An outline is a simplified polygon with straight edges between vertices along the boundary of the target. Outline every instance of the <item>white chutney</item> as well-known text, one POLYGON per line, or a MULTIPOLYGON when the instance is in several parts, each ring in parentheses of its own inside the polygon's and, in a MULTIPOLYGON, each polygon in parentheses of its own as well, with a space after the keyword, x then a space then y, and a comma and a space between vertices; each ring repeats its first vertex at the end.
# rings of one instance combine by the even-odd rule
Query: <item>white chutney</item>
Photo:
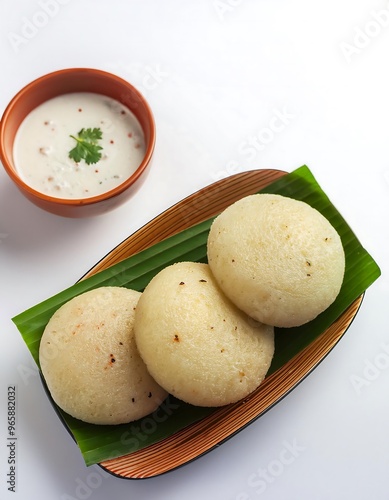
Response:
POLYGON ((36 108, 24 119, 16 134, 13 153, 15 166, 22 180, 34 189, 52 197, 77 199, 93 197, 113 189, 125 181, 140 166, 145 154, 145 142, 142 129, 137 119, 129 109, 110 97, 93 93, 82 92, 65 94, 48 100, 36 108), (76 142, 70 135, 77 137, 80 129, 99 128, 102 132, 102 139, 97 143, 102 147, 100 160, 93 164, 88 164, 83 160, 77 163, 69 157, 69 152, 76 146, 76 142))

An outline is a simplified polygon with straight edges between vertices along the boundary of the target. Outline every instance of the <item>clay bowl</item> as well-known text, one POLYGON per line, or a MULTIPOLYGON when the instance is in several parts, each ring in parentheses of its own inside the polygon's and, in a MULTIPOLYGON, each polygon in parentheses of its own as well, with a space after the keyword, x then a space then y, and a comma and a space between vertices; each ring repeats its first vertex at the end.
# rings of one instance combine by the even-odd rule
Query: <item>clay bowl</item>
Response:
POLYGON ((0 124, 0 159, 7 173, 22 193, 32 202, 39 207, 47 211, 61 216, 78 218, 98 215, 113 209, 125 202, 142 184, 151 161, 155 143, 155 124, 152 112, 147 102, 140 92, 128 82, 115 75, 100 70, 85 68, 71 68, 53 72, 43 76, 31 82, 16 94, 5 109, 0 124), (105 95, 117 100, 132 111, 142 127, 145 138, 146 148, 143 160, 134 173, 118 186, 102 194, 88 198, 80 199, 70 199, 56 198, 40 192, 30 187, 20 178, 13 159, 13 146, 16 133, 22 121, 32 110, 44 102, 59 95, 72 92, 92 92, 105 95))

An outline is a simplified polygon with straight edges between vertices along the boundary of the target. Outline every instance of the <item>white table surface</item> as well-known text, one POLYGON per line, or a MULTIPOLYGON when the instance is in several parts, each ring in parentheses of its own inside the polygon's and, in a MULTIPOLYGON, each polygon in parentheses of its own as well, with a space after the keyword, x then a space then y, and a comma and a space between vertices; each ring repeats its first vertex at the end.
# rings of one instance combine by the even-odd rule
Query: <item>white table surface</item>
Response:
POLYGON ((142 189, 121 208, 100 217, 79 220, 62 218, 37 209, 21 195, 4 172, 0 170, 0 340, 1 344, 0 451, 0 498, 51 499, 233 500, 276 499, 301 500, 388 499, 389 434, 388 430, 389 330, 387 315, 389 299, 388 263, 389 165, 389 3, 377 0, 331 0, 319 3, 306 0, 192 0, 104 0, 0 0, 1 113, 15 93, 32 80, 50 71, 75 66, 93 67, 113 72, 135 84, 146 96, 155 114, 158 136, 153 166, 142 189), (140 481, 116 479, 96 466, 86 467, 79 452, 48 402, 28 351, 10 317, 70 285, 118 243, 175 202, 221 177, 246 170, 272 168, 290 171, 306 163, 382 270, 382 275, 367 292, 361 310, 345 336, 318 368, 280 403, 228 442, 195 462, 160 477, 140 481), (7 386, 17 386, 17 493, 7 491, 7 386), (261 148, 248 147, 254 138, 261 148))

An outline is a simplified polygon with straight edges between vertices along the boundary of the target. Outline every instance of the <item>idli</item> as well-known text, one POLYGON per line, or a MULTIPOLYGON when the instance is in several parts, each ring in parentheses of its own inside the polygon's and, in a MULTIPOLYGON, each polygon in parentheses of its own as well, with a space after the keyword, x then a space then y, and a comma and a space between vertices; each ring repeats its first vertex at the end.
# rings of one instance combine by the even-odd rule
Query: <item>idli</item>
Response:
POLYGON ((207 264, 192 262, 181 262, 166 267, 153 278, 143 292, 137 306, 134 327, 136 341, 140 354, 153 378, 167 391, 179 399, 193 405, 215 407, 235 402, 245 397, 258 387, 266 375, 274 353, 274 328, 254 321, 241 311, 221 292, 207 264))
POLYGON ((72 416, 83 421, 95 424, 120 424, 136 420, 154 411, 168 394, 153 380, 140 356, 135 343, 133 327, 135 311, 141 293, 136 291, 120 287, 100 287, 75 297, 60 307, 50 319, 42 335, 39 352, 40 365, 45 381, 53 399, 60 408, 72 416))
POLYGON ((339 293, 343 281, 345 266, 345 255, 341 240, 336 230, 324 216, 305 202, 274 194, 258 194, 248 196, 236 202, 223 211, 213 222, 210 229, 207 246, 208 263, 221 289, 239 308, 258 321, 279 327, 290 327, 302 325, 312 320, 331 305, 339 293))

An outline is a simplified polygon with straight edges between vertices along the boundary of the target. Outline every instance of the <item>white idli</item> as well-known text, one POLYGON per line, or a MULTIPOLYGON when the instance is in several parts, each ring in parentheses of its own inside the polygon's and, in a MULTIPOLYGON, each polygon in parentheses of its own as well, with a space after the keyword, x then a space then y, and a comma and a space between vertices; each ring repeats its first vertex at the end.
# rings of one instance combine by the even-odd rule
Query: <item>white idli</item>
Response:
POLYGON ((343 281, 345 266, 345 256, 341 240, 335 229, 323 215, 306 203, 279 195, 269 194, 258 194, 248 196, 236 202, 223 211, 214 221, 209 232, 207 252, 209 265, 219 285, 226 295, 241 309, 258 321, 280 327, 290 327, 302 325, 313 319, 331 305, 339 293, 343 281))
POLYGON ((168 394, 153 380, 139 354, 135 342, 133 328, 135 309, 141 293, 121 287, 101 287, 82 294, 72 299, 59 308, 49 321, 41 338, 39 356, 42 373, 52 397, 60 408, 75 418, 94 424, 120 424, 136 420, 154 411, 168 394))
POLYGON ((235 402, 245 397, 258 387, 266 375, 274 353, 274 329, 254 321, 241 311, 226 298, 217 285, 207 264, 188 262, 181 262, 167 267, 158 273, 146 287, 138 303, 134 326, 136 342, 140 353, 154 379, 170 393, 179 399, 194 405, 215 407, 235 402))

